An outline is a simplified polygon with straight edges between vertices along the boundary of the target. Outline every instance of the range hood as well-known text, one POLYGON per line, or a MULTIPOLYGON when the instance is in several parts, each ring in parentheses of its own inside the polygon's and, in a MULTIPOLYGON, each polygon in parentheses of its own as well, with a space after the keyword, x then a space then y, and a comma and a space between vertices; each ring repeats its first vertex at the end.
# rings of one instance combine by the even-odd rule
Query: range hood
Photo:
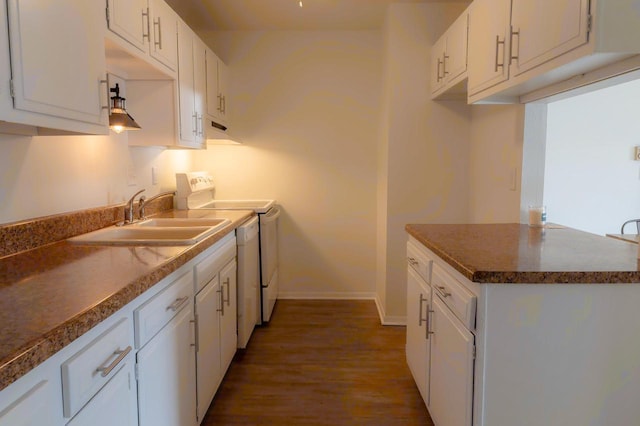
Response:
POLYGON ((206 127, 206 136, 207 144, 240 144, 242 143, 226 126, 222 124, 212 120, 208 120, 206 127))

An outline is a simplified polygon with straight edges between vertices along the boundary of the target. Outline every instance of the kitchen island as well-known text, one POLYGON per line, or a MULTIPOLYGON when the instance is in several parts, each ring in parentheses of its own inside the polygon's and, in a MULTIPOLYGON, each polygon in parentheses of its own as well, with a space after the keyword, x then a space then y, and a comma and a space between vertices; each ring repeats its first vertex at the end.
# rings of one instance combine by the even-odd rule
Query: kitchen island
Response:
POLYGON ((408 284, 407 359, 435 423, 445 425, 631 425, 640 422, 640 405, 635 401, 640 389, 640 317, 636 312, 640 303, 640 272, 635 244, 552 225, 545 228, 533 228, 519 224, 407 225, 409 273, 408 284))

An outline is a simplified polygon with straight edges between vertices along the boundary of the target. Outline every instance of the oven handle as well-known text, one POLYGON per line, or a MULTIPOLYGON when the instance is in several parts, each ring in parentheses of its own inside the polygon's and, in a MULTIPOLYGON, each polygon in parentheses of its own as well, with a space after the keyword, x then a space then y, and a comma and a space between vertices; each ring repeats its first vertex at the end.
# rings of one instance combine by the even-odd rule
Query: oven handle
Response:
POLYGON ((274 221, 278 219, 281 213, 280 209, 276 207, 274 207, 266 214, 264 216, 262 220, 262 223, 266 224, 274 221))

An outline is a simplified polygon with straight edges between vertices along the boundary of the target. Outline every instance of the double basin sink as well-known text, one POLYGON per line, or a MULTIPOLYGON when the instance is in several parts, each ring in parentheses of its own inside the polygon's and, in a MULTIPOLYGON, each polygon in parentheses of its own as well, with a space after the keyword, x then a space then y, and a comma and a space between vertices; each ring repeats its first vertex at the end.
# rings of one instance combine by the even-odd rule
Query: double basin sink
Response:
POLYGON ((71 238, 67 241, 76 244, 105 245, 192 245, 213 234, 225 227, 232 221, 228 219, 210 218, 153 218, 122 226, 113 226, 84 234, 71 238))

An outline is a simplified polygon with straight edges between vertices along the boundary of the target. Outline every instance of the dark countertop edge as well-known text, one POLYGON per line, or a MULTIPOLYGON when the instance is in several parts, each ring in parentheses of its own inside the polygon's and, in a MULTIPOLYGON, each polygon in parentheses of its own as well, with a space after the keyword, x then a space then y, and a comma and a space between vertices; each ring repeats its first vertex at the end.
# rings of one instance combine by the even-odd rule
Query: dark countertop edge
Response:
MULTIPOLYGON (((59 336, 63 335, 74 340, 78 338, 119 310, 169 275, 210 247, 255 214, 248 210, 246 214, 234 220, 224 228, 199 242, 191 246, 187 246, 184 251, 152 270, 144 276, 126 284, 117 292, 63 323, 56 326, 39 338, 19 348, 11 355, 0 361, 0 392, 68 345, 68 341, 62 345, 59 336), (132 293, 131 288, 136 288, 132 293)), ((242 211, 233 211, 238 214, 242 211)))
POLYGON ((421 235, 413 226, 418 224, 406 224, 405 229, 409 234, 469 280, 481 284, 631 284, 640 282, 640 272, 630 271, 489 271, 473 270, 467 267, 436 245, 421 235))

